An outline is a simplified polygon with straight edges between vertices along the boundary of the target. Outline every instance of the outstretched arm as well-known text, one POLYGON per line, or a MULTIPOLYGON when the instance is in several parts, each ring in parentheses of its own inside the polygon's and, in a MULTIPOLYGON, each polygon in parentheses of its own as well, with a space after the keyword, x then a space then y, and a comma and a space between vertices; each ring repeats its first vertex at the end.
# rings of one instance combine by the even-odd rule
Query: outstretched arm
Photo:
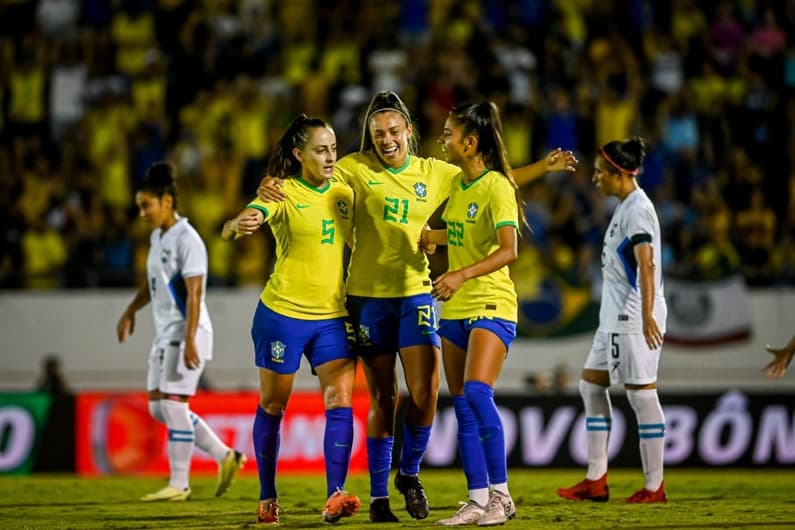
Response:
POLYGON ((774 355, 774 359, 763 368, 763 371, 767 374, 768 378, 777 378, 784 375, 795 354, 795 336, 793 336, 789 343, 783 348, 773 348, 769 345, 766 346, 767 351, 774 355))
POLYGON ((543 176, 549 172, 563 171, 572 172, 576 171, 576 166, 578 162, 572 151, 564 151, 559 147, 548 153, 543 159, 518 168, 513 168, 513 173, 518 185, 521 186, 534 181, 543 176))

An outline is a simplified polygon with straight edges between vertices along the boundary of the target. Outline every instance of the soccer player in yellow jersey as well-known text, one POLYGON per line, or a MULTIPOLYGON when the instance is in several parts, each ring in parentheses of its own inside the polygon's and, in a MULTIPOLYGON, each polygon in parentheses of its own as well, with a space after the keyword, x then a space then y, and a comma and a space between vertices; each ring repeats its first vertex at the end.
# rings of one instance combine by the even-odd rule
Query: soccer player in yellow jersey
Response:
MULTIPOLYGON (((437 323, 426 254, 416 244, 418 236, 433 213, 449 196, 453 179, 460 173, 460 168, 440 160, 415 156, 419 142, 407 106, 395 92, 379 92, 371 101, 364 119, 360 150, 338 160, 335 175, 351 186, 354 192, 354 226, 352 251, 347 280, 347 306, 357 334, 357 353, 362 359, 371 399, 367 433, 367 444, 371 494, 370 519, 374 522, 398 522, 389 505, 388 480, 391 467, 397 388, 395 362, 400 355, 409 397, 404 426, 400 467, 395 477, 395 486, 404 496, 408 513, 417 520, 427 518, 430 505, 418 477, 420 462, 427 447, 438 394, 440 340, 436 332, 437 323)), ((571 170, 576 162, 571 153, 554 150, 543 160, 520 169, 521 181, 528 182, 543 175, 548 171, 571 170)), ((283 197, 276 179, 266 177, 258 190, 259 197, 277 200, 283 197)))
POLYGON ((439 140, 449 161, 460 169, 453 181, 451 194, 442 216, 447 230, 424 231, 421 236, 422 245, 435 244, 448 246, 449 270, 433 281, 433 295, 442 301, 439 334, 442 338, 442 355, 448 387, 453 399, 459 427, 459 448, 470 497, 469 501, 450 518, 439 521, 440 525, 451 526, 474 524, 485 526, 502 524, 515 516, 516 510, 508 490, 506 453, 502 424, 492 391, 511 343, 515 337, 518 314, 517 295, 507 266, 517 258, 519 225, 518 188, 507 159, 499 113, 494 102, 455 107, 450 111, 439 140))
POLYGON ((326 422, 324 438, 328 500, 322 514, 323 521, 333 522, 356 513, 361 505, 358 498, 344 491, 353 440, 352 392, 355 375, 355 356, 349 344, 343 285, 343 249, 351 235, 353 219, 353 192, 347 185, 333 177, 336 155, 336 139, 332 128, 322 120, 301 115, 294 120, 280 140, 269 161, 268 171, 285 179, 286 200, 277 202, 252 201, 240 214, 225 223, 222 233, 224 240, 252 234, 266 221, 270 224, 277 244, 275 269, 262 292, 253 320, 252 335, 260 380, 260 403, 254 421, 253 436, 260 481, 259 523, 279 523, 279 509, 275 482, 281 420, 289 398, 302 355, 306 356, 319 379, 326 409, 326 422))

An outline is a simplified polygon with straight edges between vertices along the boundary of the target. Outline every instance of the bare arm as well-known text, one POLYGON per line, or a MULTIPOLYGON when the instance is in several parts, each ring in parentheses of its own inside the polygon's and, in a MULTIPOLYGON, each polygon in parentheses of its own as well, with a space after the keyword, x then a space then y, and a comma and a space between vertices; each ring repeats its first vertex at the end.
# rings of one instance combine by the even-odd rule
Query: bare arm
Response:
POLYGON ((203 284, 204 276, 199 275, 186 278, 185 282, 187 290, 186 313, 186 329, 185 338, 184 361, 187 368, 192 369, 199 368, 200 360, 195 341, 195 337, 198 325, 201 307, 201 300, 203 289, 203 284))
POLYGON ((774 355, 774 359, 763 368, 763 370, 769 378, 777 378, 784 375, 795 354, 795 336, 793 336, 789 343, 783 348, 773 348, 769 345, 766 346, 767 351, 774 355))
POLYGON ((134 297, 121 316, 116 328, 118 341, 122 343, 134 332, 135 322, 135 313, 141 308, 147 305, 150 301, 150 294, 146 283, 140 285, 134 297))
POLYGON ((483 259, 475 263, 454 271, 449 271, 439 276, 434 280, 432 294, 436 298, 442 300, 448 300, 458 291, 465 281, 496 271, 516 260, 518 253, 518 237, 516 228, 512 226, 503 226, 498 229, 498 236, 499 248, 483 259))
POLYGON ((649 243, 641 243, 635 245, 634 252, 639 268, 639 279, 641 294, 643 333, 649 348, 656 349, 662 346, 663 337, 655 320, 653 314, 655 291, 654 281, 656 264, 655 266, 653 255, 653 246, 649 243))
POLYGON ((264 220, 264 215, 260 210, 253 208, 246 208, 232 219, 226 221, 223 226, 221 235, 222 239, 227 241, 231 239, 249 235, 255 232, 260 226, 264 220))
POLYGON ((519 186, 527 184, 543 176, 549 172, 561 171, 574 172, 578 162, 571 151, 564 151, 559 148, 557 148, 547 154, 543 159, 521 167, 513 169, 513 174, 519 186))

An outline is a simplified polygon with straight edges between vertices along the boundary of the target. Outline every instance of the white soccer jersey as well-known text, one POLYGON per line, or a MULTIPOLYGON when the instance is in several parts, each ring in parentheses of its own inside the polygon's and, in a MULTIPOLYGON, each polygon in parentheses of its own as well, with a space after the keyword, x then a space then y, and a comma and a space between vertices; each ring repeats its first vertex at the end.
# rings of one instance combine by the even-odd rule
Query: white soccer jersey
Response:
POLYGON ((599 329, 606 332, 627 333, 642 333, 642 307, 638 266, 634 251, 634 245, 642 243, 652 243, 655 268, 654 276, 655 293, 653 315, 661 332, 665 332, 667 312, 663 289, 661 266, 661 239, 659 223, 653 204, 642 189, 638 188, 627 196, 615 210, 604 237, 601 257, 603 280, 599 329))
MULTIPOLYGON (((147 278, 151 301, 156 334, 155 341, 183 341, 185 337, 187 291, 184 278, 204 275, 199 321, 199 328, 212 334, 212 325, 205 302, 206 280, 208 269, 208 263, 206 247, 197 232, 188 222, 187 218, 178 218, 178 222, 164 233, 158 227, 151 232, 150 247, 147 262, 147 278)), ((199 353, 202 359, 210 359, 212 355, 212 348, 202 348, 199 353)))

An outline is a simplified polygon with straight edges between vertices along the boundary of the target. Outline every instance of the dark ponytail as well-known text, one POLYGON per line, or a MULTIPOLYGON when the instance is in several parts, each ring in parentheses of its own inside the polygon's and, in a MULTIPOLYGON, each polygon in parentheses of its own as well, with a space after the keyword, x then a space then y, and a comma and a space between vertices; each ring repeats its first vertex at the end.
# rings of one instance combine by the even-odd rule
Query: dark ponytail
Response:
POLYGON ((176 170, 174 166, 167 162, 157 162, 151 166, 147 171, 145 181, 139 186, 139 191, 148 192, 160 199, 167 194, 172 196, 174 211, 177 207, 176 174, 176 170))
POLYGON ((508 158, 508 154, 505 145, 503 128, 498 108, 494 102, 487 101, 476 104, 462 105, 453 108, 449 115, 453 122, 463 127, 462 136, 475 135, 478 139, 478 152, 482 155, 484 164, 487 168, 502 173, 508 180, 514 189, 519 210, 519 224, 528 226, 524 213, 524 203, 519 193, 519 188, 512 171, 508 158))
POLYGON ((285 179, 301 174, 301 164, 293 153, 293 149, 297 148, 301 150, 305 147, 309 139, 309 129, 330 127, 324 120, 317 118, 311 118, 302 113, 293 120, 277 143, 268 161, 267 174, 271 176, 285 179))
POLYGON ((634 176, 638 174, 641 168, 646 155, 646 141, 641 137, 633 137, 623 141, 618 140, 609 142, 600 148, 600 153, 612 168, 616 171, 621 171, 632 174, 634 176))

